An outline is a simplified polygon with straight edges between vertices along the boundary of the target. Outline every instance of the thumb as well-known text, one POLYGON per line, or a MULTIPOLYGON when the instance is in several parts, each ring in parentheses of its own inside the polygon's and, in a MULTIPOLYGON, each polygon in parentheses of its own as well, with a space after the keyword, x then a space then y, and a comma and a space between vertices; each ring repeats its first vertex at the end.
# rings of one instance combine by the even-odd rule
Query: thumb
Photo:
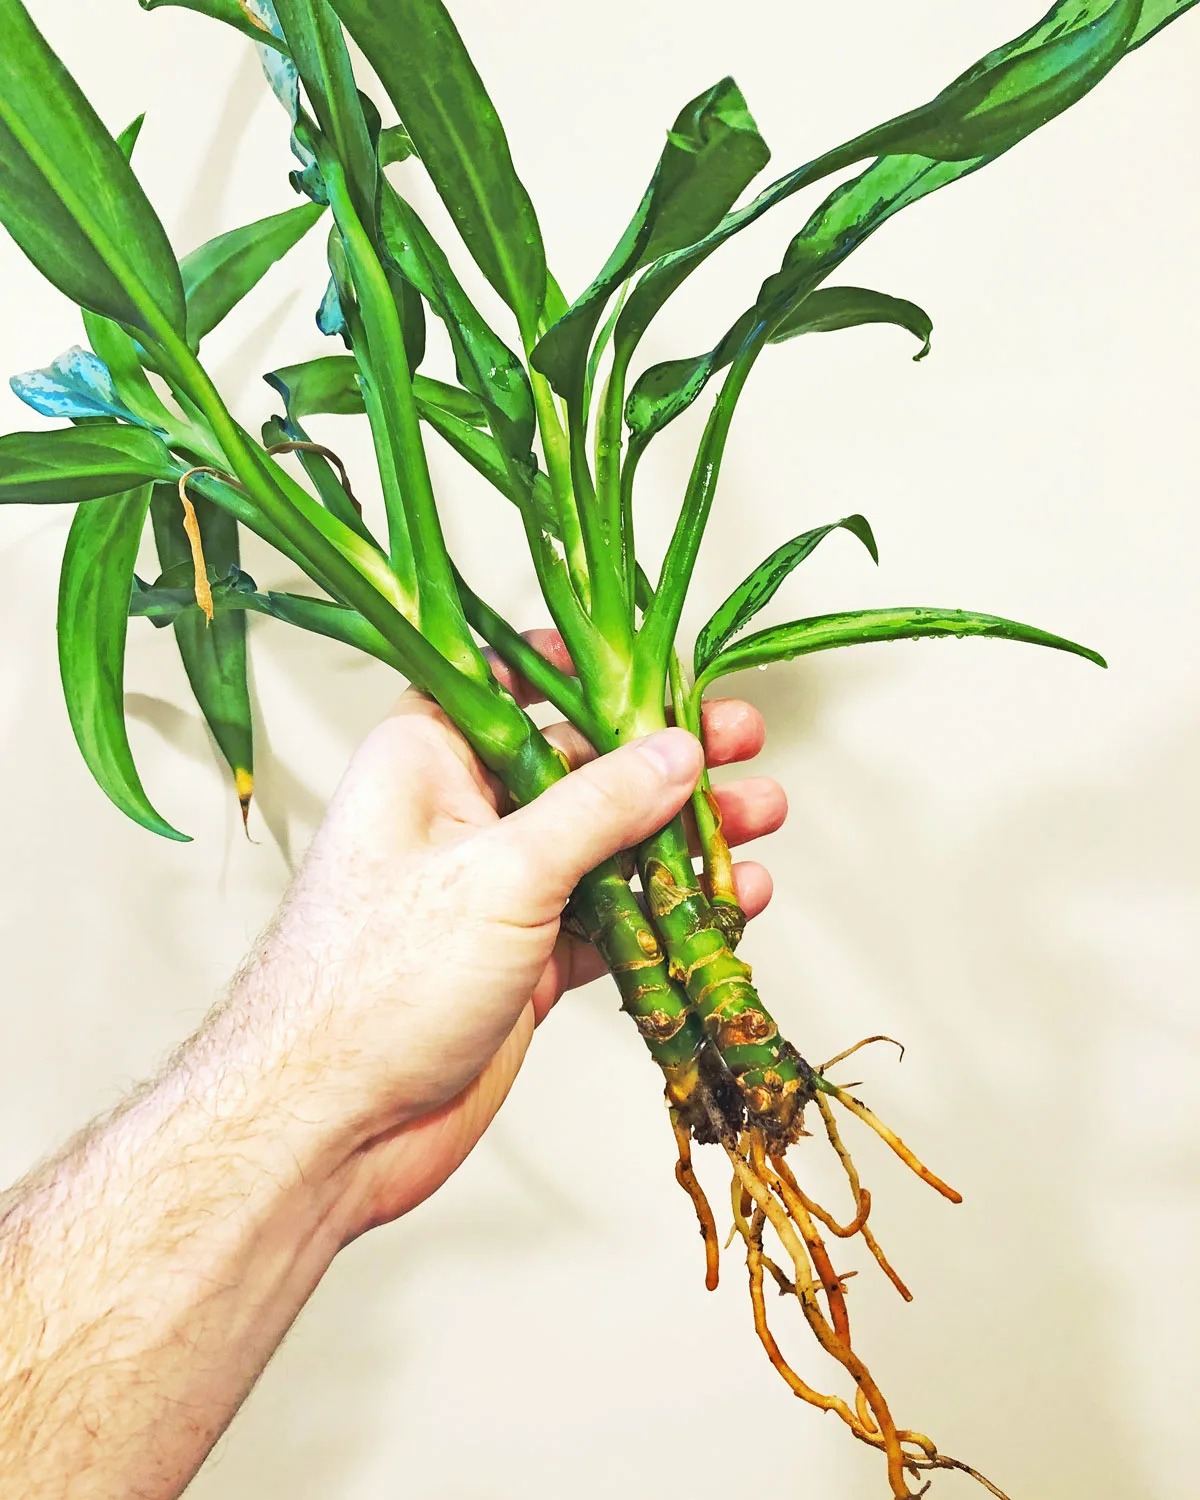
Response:
POLYGON ((520 894, 526 922, 548 921, 558 914, 581 877, 617 851, 635 845, 668 822, 684 805, 700 777, 704 755, 699 740, 683 729, 670 728, 609 753, 576 770, 500 823, 497 833, 522 870, 530 872, 520 894))

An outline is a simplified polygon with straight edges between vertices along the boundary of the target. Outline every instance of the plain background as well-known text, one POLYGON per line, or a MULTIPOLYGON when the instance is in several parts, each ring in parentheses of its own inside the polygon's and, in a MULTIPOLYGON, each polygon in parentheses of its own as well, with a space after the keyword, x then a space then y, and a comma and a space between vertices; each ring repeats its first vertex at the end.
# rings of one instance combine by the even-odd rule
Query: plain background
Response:
MULTIPOLYGON (((1194 1247, 1200 1224, 1196 1013, 1199 719, 1195 464, 1200 16, 1188 16, 1122 65, 1091 98, 998 164, 894 220, 839 277, 919 300, 935 318, 934 354, 918 367, 908 335, 880 327, 801 341, 764 359, 739 416, 689 623, 785 536, 858 509, 877 527, 880 569, 845 535, 829 540, 773 606, 773 616, 898 603, 972 607, 1028 620, 1102 649, 1111 668, 995 641, 930 642, 835 653, 735 683, 765 709, 773 738, 762 765, 788 785, 792 819, 761 851, 777 877, 776 900, 747 940, 766 997, 813 1061, 873 1031, 907 1042, 904 1065, 885 1047, 856 1058, 851 1077, 967 1200, 956 1210, 926 1192, 871 1140, 860 1141, 879 1234, 918 1296, 908 1308, 848 1250, 859 1338, 897 1413, 1025 1499, 1192 1496, 1200 1318, 1194 1247)), ((343 1255, 192 1490, 198 1500, 543 1500, 680 1493, 715 1500, 736 1489, 859 1500, 885 1493, 879 1461, 788 1395, 762 1360, 735 1255, 717 1296, 704 1294, 699 1240, 679 1190, 654 1075, 605 982, 560 1007, 484 1146, 433 1203, 343 1255)), ((262 712, 259 797, 248 844, 166 634, 133 625, 126 673, 135 753, 156 805, 196 843, 172 846, 125 823, 91 784, 73 745, 56 678, 53 599, 68 510, 7 511, 0 534, 0 782, 3 792, 0 1169, 10 1179, 153 1068, 202 1015, 273 908, 352 747, 398 690, 387 671, 275 623, 253 622, 254 680, 262 712)), ((812 3, 612 0, 604 7, 460 0, 452 7, 499 104, 565 288, 585 285, 625 224, 677 107, 726 72, 736 74, 782 169, 929 95, 984 51, 1036 19, 1035 0, 812 3)), ((287 204, 285 124, 243 39, 185 11, 140 12, 132 0, 32 0, 31 9, 114 130, 148 110, 136 163, 179 251, 287 204)), ((262 370, 332 350, 312 325, 322 281, 319 231, 207 343, 210 369, 248 426, 273 410, 262 370)), ((650 340, 656 358, 707 347, 749 299, 816 198, 777 212, 707 267, 650 340)), ((433 448, 463 569, 523 625, 543 620, 509 509, 433 448)), ((0 241, 0 315, 5 373, 38 366, 81 337, 77 314, 0 241)), ((643 536, 663 537, 685 474, 695 422, 681 423, 642 470, 643 536)), ((367 447, 356 423, 313 422, 366 487, 367 447)), ((804 1372, 823 1377, 803 1332, 781 1313, 780 1329, 804 1372)), ((0 430, 42 424, 3 391, 0 430)), ((262 583, 296 582, 256 548, 247 563, 262 583)), ((817 1184, 831 1182, 816 1144, 795 1156, 817 1184)))

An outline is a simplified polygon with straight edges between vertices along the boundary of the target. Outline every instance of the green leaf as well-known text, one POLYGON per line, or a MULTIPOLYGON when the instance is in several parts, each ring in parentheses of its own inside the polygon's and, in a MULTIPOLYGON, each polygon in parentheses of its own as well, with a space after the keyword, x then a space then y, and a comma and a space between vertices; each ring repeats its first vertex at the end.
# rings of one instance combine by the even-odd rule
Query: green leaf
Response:
POLYGON ((459 381, 466 390, 483 403, 496 438, 515 462, 529 465, 536 418, 531 388, 523 363, 491 329, 461 285, 445 255, 414 209, 385 181, 381 195, 381 225, 385 246, 400 273, 429 303, 435 315, 443 322, 449 337, 459 381))
POLYGON ((410 137, 402 125, 394 125, 383 129, 380 133, 378 145, 379 164, 384 167, 403 161, 415 155, 415 148, 410 137))
POLYGON ((356 362, 350 355, 333 355, 279 368, 264 375, 264 380, 282 396, 289 416, 297 420, 313 414, 357 415, 365 411, 356 362))
MULTIPOLYGON (((295 365, 282 367, 264 376, 265 381, 280 393, 291 416, 298 419, 314 414, 358 415, 365 410, 356 361, 350 356, 327 356, 295 365)), ((461 388, 417 374, 413 381, 414 394, 423 405, 437 407, 476 427, 486 425, 487 415, 482 403, 461 388)))
POLYGON ((1107 664, 1098 653, 1062 637, 1005 618, 965 611, 928 608, 895 608, 831 614, 799 620, 760 631, 733 644, 710 661, 697 677, 694 691, 700 693, 712 681, 732 673, 820 651, 863 643, 949 636, 989 636, 1052 648, 1079 655, 1104 668, 1107 664))
POLYGON ((380 632, 355 611, 331 601, 287 593, 271 592, 255 596, 250 607, 297 627, 341 642, 375 657, 402 672, 404 667, 399 657, 380 632))
POLYGON ((323 214, 323 206, 305 203, 215 237, 185 257, 180 264, 187 305, 187 339, 194 350, 201 342, 257 284, 271 267, 299 242, 323 214))
POLYGON ((1137 48, 1153 37, 1160 30, 1196 4, 1198 0, 1144 0, 1141 14, 1130 50, 1137 48))
MULTIPOLYGON (((756 325, 757 308, 747 309, 714 349, 703 355, 660 363, 647 369, 631 389, 624 413, 633 438, 644 443, 694 403, 714 374, 730 363, 756 325)), ((863 288, 851 287, 825 288, 810 292, 801 286, 795 306, 778 323, 768 342, 779 343, 807 333, 832 331, 874 323, 889 323, 906 329, 923 342, 913 359, 919 363, 929 352, 933 321, 917 304, 863 288)))
MULTIPOLYGON (((246 624, 244 612, 221 612, 209 623, 198 608, 182 612, 174 621, 175 638, 193 694, 216 743, 231 770, 244 819, 247 815, 253 790, 253 730, 247 671, 246 624)), ((150 509, 161 570, 192 569, 191 547, 183 527, 183 510, 175 487, 155 486, 150 509)), ((235 519, 199 495, 193 497, 206 565, 220 577, 238 571, 240 562, 238 527, 235 519)))
POLYGON ((533 341, 547 292, 547 271, 541 234, 533 205, 513 166, 508 143, 494 107, 452 21, 441 0, 334 0, 334 7, 380 79, 437 190, 480 269, 515 314, 527 344, 533 341))
POLYGON ((127 160, 131 159, 132 153, 140 136, 146 117, 143 111, 115 138, 117 145, 127 160))
POLYGON ((251 38, 257 43, 283 51, 287 50, 281 38, 275 36, 266 24, 258 20, 249 6, 237 0, 138 0, 141 7, 148 12, 165 5, 188 9, 224 22, 251 38))
POLYGON ((145 485, 126 493, 110 495, 78 509, 70 529, 61 572, 58 608, 58 643, 61 676, 68 712, 77 743, 95 780, 119 809, 139 824, 170 839, 186 841, 149 803, 134 764, 125 725, 123 683, 128 605, 137 553, 152 489, 145 485))
POLYGON ((1067 0, 1055 10, 1074 12, 1075 26, 1038 45, 1030 45, 1031 33, 1018 41, 1016 55, 1003 56, 1003 48, 976 64, 909 119, 894 122, 897 144, 884 148, 928 156, 934 160, 966 161, 982 156, 997 156, 1077 102, 1103 78, 1131 45, 1144 0, 1114 0, 1104 9, 1085 0, 1067 0), (1090 15, 1095 17, 1083 25, 1078 22, 1090 15))
POLYGON ((749 574, 717 609, 698 634, 694 654, 694 672, 699 675, 731 638, 741 630, 771 600, 790 573, 811 554, 824 538, 839 529, 847 530, 860 540, 877 564, 878 552, 872 531, 865 517, 855 514, 833 523, 809 530, 778 548, 749 574))
POLYGON ((185 316, 183 289, 176 261, 164 231, 123 154, 79 88, 33 24, 21 0, 0 1, 0 204, 0 219, 29 259, 56 287, 79 305, 152 334, 164 327, 182 335, 185 316))
MULTIPOLYGON (((403 673, 403 663, 384 637, 357 612, 331 600, 279 592, 258 592, 249 576, 237 568, 223 579, 211 568, 214 607, 217 622, 224 616, 244 616, 246 612, 261 614, 337 641, 374 656, 403 673)), ((148 618, 156 625, 177 624, 184 619, 194 617, 202 623, 203 618, 191 589, 173 586, 173 579, 161 579, 151 587, 136 581, 129 605, 129 615, 148 618)))
MULTIPOLYGON (((358 90, 340 21, 327 0, 273 0, 274 10, 318 124, 343 168, 358 217, 369 230, 373 225, 380 170, 372 134, 358 90)), ((377 135, 379 113, 371 106, 377 135)))
POLYGON ((771 156, 735 82, 727 77, 684 106, 671 129, 652 178, 633 218, 595 281, 537 344, 530 361, 563 397, 576 400, 582 390, 591 340, 614 290, 640 267, 695 242, 711 231, 771 156))
POLYGON ((414 381, 414 395, 422 407, 434 407, 476 428, 485 427, 488 422, 488 414, 484 405, 468 392, 458 387, 430 377, 415 376, 414 381))
MULTIPOLYGON (((1130 15, 1135 19, 1139 0, 1060 0, 1042 21, 1019 37, 991 51, 931 102, 870 130, 798 168, 769 186, 745 207, 731 212, 712 232, 692 246, 664 257, 647 270, 629 297, 615 334, 617 358, 627 362, 658 310, 708 256, 771 209, 809 185, 870 155, 882 157, 852 182, 839 187, 813 214, 803 233, 822 242, 827 257, 826 274, 896 211, 988 164, 1093 86, 1131 46, 1145 39, 1140 26, 1129 36, 1130 15), (988 153, 964 159, 937 161, 917 151, 940 149, 970 149, 988 153), (1021 96, 1033 96, 1025 109, 1021 96)), ((1150 0, 1161 12, 1168 0, 1150 0)))
POLYGON ((114 424, 110 426, 90 425, 55 431, 19 432, 0 437, 0 503, 65 503, 88 500, 135 488, 151 480, 173 478, 176 466, 167 447, 148 430, 114 424))

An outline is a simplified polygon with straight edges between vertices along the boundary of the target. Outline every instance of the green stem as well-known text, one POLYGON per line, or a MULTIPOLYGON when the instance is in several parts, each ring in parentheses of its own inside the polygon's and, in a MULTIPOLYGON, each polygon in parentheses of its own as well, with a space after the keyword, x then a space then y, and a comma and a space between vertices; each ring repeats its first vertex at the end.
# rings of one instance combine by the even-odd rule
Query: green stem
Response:
POLYGON ((569 442, 555 407, 553 393, 545 378, 530 366, 528 372, 534 398, 537 421, 557 515, 557 529, 564 548, 568 572, 579 603, 585 611, 591 606, 591 588, 579 515, 572 483, 569 442))
POLYGON ((773 325, 762 321, 750 332, 732 363, 729 374, 715 402, 697 454, 673 536, 667 550, 657 591, 645 614, 635 649, 636 694, 649 700, 663 695, 669 656, 717 488, 726 442, 739 396, 773 325))
MULTIPOLYGON (((421 416, 463 457, 518 508, 540 589, 582 679, 588 682, 607 682, 612 674, 609 649, 580 604, 569 577, 564 559, 556 552, 551 539, 557 527, 553 516, 548 514, 552 504, 545 476, 538 474, 531 483, 527 475, 508 463, 492 438, 431 404, 418 401, 421 416)), ((481 631, 493 646, 497 643, 481 631)))
POLYGON ((155 331, 162 351, 208 422, 231 467, 269 527, 286 540, 305 566, 337 600, 358 611, 395 649, 408 678, 431 692, 459 725, 472 724, 472 743, 488 766, 495 770, 519 750, 533 725, 489 677, 483 681, 467 677, 450 663, 288 498, 275 479, 278 466, 257 453, 225 407, 210 378, 188 346, 164 321, 155 331))
MULTIPOLYGON (((742 939, 747 919, 738 899, 734 880, 732 853, 722 830, 722 821, 706 764, 690 800, 703 862, 704 888, 711 904, 714 922, 725 935, 731 950, 735 950, 742 939)), ((676 723, 685 727, 705 744, 701 696, 698 690, 688 691, 685 671, 677 652, 672 649, 670 665, 670 684, 676 723)))
POLYGON ((626 591, 618 570, 618 556, 615 537, 610 539, 603 524, 600 505, 588 462, 586 417, 580 392, 579 400, 568 404, 569 445, 572 480, 591 586, 590 616, 613 650, 628 654, 632 646, 632 631, 626 603, 626 591))
MULTIPOLYGON (((319 152, 323 178, 345 250, 365 330, 368 354, 367 366, 378 383, 386 428, 381 437, 390 448, 401 494, 389 497, 389 517, 398 510, 406 522, 404 542, 411 544, 418 587, 418 623, 422 633, 465 673, 484 681, 489 671, 472 637, 461 610, 430 479, 398 312, 383 266, 354 206, 341 164, 325 148, 319 152)), ((392 553, 401 537, 393 536, 392 553)))
POLYGON ((599 749, 615 748, 612 744, 603 743, 608 736, 602 721, 596 718, 587 702, 579 680, 562 672, 537 651, 522 635, 473 591, 456 568, 455 576, 466 616, 469 622, 507 664, 514 668, 599 749))
MULTIPOLYGON (((360 377, 360 386, 371 432, 380 482, 384 496, 388 530, 388 564, 399 584, 407 607, 403 610, 409 618, 416 619, 418 610, 418 583, 407 519, 403 506, 399 499, 401 491, 382 398, 370 362, 365 359, 357 362, 360 377)), ((357 350, 367 351, 367 339, 358 310, 347 298, 342 306, 352 345, 357 350)))
POLYGON ((597 492, 602 526, 611 550, 619 554, 619 570, 628 601, 632 599, 629 559, 633 556, 632 540, 627 542, 623 534, 622 473, 623 412, 627 368, 623 361, 615 358, 602 392, 597 419, 596 452, 597 492))

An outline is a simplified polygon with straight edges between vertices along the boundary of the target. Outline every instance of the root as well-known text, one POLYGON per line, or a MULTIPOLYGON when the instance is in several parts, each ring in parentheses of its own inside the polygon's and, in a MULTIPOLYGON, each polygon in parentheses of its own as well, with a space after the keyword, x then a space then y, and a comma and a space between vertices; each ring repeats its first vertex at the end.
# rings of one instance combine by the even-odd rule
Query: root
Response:
POLYGON ((899 1052, 899 1060, 903 1060, 906 1050, 903 1044, 891 1037, 883 1034, 876 1034, 861 1040, 840 1052, 816 1069, 819 1075, 823 1075, 829 1068, 846 1059, 867 1046, 881 1042, 886 1042, 897 1047, 899 1052))
MULTIPOLYGON (((915 1500, 927 1490, 932 1470, 958 1470, 977 1480, 996 1500, 1006 1500, 1001 1491, 974 1468, 939 1451, 926 1434, 898 1426, 877 1383, 853 1345, 846 1284, 851 1274, 835 1270, 824 1233, 839 1241, 859 1238, 905 1301, 913 1296, 889 1262, 869 1224, 871 1197, 842 1138, 834 1108, 837 1103, 876 1133, 917 1176, 953 1203, 962 1197, 932 1172, 864 1103, 818 1071, 814 1100, 820 1112, 825 1136, 839 1161, 852 1197, 853 1213, 843 1222, 806 1192, 785 1156, 786 1146, 755 1126, 720 1138, 732 1169, 731 1198, 733 1225, 727 1245, 739 1237, 745 1248, 754 1328, 770 1363, 796 1397, 818 1410, 835 1413, 856 1439, 884 1455, 892 1500, 915 1500), (782 1299, 794 1298, 809 1329, 822 1350, 853 1384, 853 1400, 811 1386, 786 1360, 769 1322, 765 1287, 768 1274, 782 1299), (783 1253, 778 1264, 763 1244, 768 1225, 783 1253)), ((692 1199, 706 1243, 706 1286, 715 1288, 719 1249, 711 1211, 693 1172, 687 1124, 671 1113, 679 1155, 676 1177, 692 1199)), ((847 1058, 866 1044, 891 1038, 872 1037, 833 1058, 826 1068, 847 1058)))
POLYGON ((678 1159, 675 1170, 676 1179, 691 1200, 696 1213, 705 1247, 706 1266, 705 1287, 712 1292, 718 1287, 720 1249, 714 1215, 692 1166, 690 1136, 676 1109, 672 1107, 669 1113, 678 1151, 678 1159))
POLYGON ((962 1195, 938 1177, 920 1161, 907 1145, 864 1104, 845 1090, 820 1076, 818 1085, 819 1089, 837 1099, 844 1107, 870 1127, 919 1178, 948 1200, 956 1204, 962 1202, 962 1195))
POLYGON ((928 1469, 949 1469, 964 1472, 998 1500, 1009 1500, 1004 1492, 977 1470, 963 1462, 937 1452, 929 1459, 914 1459, 909 1462, 909 1468, 918 1471, 928 1469))

